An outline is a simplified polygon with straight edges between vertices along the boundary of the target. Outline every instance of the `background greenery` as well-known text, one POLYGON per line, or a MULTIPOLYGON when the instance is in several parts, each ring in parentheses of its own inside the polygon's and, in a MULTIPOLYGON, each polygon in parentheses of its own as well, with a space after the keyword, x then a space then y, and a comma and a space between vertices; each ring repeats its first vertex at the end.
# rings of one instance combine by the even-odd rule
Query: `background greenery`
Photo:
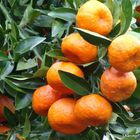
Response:
POLYGON ((136 18, 140 17, 140 13, 135 11, 135 7, 140 4, 139 0, 99 0, 105 3, 111 10, 114 20, 113 29, 111 33, 106 37, 81 29, 75 28, 75 18, 78 8, 87 0, 1 0, 0 5, 0 92, 3 93, 13 99, 16 107, 16 113, 12 114, 6 107, 4 111, 8 121, 6 124, 13 129, 5 135, 0 135, 0 140, 16 140, 16 134, 21 134, 21 140, 100 140, 140 140, 140 69, 135 70, 134 72, 137 78, 138 86, 135 92, 131 98, 125 102, 112 104, 114 113, 111 121, 106 126, 100 127, 93 127, 88 129, 80 135, 66 136, 52 130, 48 124, 47 118, 37 116, 33 111, 31 107, 32 94, 37 87, 46 84, 45 76, 48 69, 56 59, 66 61, 66 59, 63 55, 60 49, 60 45, 63 38, 72 32, 77 31, 89 42, 97 45, 99 49, 97 61, 89 64, 82 65, 80 66, 85 73, 86 80, 84 80, 68 73, 60 71, 59 73, 63 82, 80 96, 93 92, 99 92, 99 87, 100 77, 103 72, 109 65, 106 53, 108 45, 110 44, 113 39, 122 34, 127 33, 134 35, 140 39, 140 28, 136 22, 136 18), (127 105, 132 109, 128 113, 123 107, 123 105, 127 105))

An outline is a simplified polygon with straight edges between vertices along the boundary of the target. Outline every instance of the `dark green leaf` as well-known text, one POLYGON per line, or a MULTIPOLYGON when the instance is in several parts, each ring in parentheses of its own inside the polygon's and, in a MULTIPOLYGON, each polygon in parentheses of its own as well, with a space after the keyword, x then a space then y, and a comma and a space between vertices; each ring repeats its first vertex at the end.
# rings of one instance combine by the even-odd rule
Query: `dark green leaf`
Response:
POLYGON ((23 95, 17 94, 15 102, 16 110, 18 110, 22 109, 26 107, 31 103, 32 95, 30 94, 23 95))
POLYGON ((15 114, 12 113, 9 109, 5 107, 4 110, 4 115, 8 122, 12 127, 16 126, 18 122, 17 117, 16 118, 15 114))
POLYGON ((121 20, 120 18, 121 22, 121 28, 119 34, 120 35, 125 33, 128 29, 131 23, 132 17, 132 13, 133 15, 132 10, 132 4, 130 0, 122 0, 122 9, 121 20))
POLYGON ((15 52, 19 54, 23 54, 29 51, 30 50, 31 50, 38 45, 43 42, 46 38, 42 37, 32 36, 34 37, 30 37, 21 41, 17 47, 16 46, 15 52))
MULTIPOLYGON (((19 36, 19 32, 18 25, 13 21, 11 24, 11 29, 12 27, 11 31, 11 35, 17 42, 17 40, 19 36)), ((14 41, 14 43, 15 43, 15 42, 14 41)))
POLYGON ((89 31, 84 29, 76 28, 83 38, 90 43, 94 45, 98 45, 96 46, 100 45, 98 46, 103 45, 101 46, 105 45, 103 46, 108 46, 111 42, 112 41, 108 38, 97 33, 89 31))
POLYGON ((9 3, 11 7, 13 7, 17 0, 8 0, 9 3))
POLYGON ((40 14, 40 12, 38 10, 34 9, 33 9, 31 5, 28 5, 28 7, 26 9, 22 19, 20 23, 20 27, 22 27, 28 24, 32 24, 35 20, 36 18, 37 20, 37 18, 40 14))
POLYGON ((70 73, 62 71, 59 71, 59 74, 62 81, 65 85, 67 87, 72 90, 78 94, 84 96, 82 95, 86 95, 90 93, 91 93, 91 89, 90 86, 87 81, 82 78, 76 76, 70 73))
POLYGON ((138 81, 137 87, 134 93, 133 92, 133 97, 134 97, 140 100, 140 83, 138 81))
POLYGON ((135 76, 136 76, 136 78, 139 82, 140 80, 140 69, 139 68, 133 71, 135 76))
POLYGON ((60 60, 67 61, 68 59, 64 57, 63 52, 62 54, 61 50, 57 49, 49 51, 48 50, 47 55, 50 57, 52 57, 60 60))
POLYGON ((16 86, 16 84, 12 82, 12 81, 8 79, 4 79, 4 80, 11 88, 20 93, 22 93, 27 94, 28 92, 16 86))
POLYGON ((87 134, 86 136, 86 140, 100 140, 100 138, 98 134, 91 129, 90 129, 87 134))
POLYGON ((134 136, 125 136, 127 137, 124 137, 120 140, 139 140, 134 136))
POLYGON ((139 28, 136 28, 132 31, 139 33, 140 33, 140 26, 139 28))
POLYGON ((4 43, 4 38, 5 40, 4 36, 5 38, 4 33, 2 26, 0 24, 0 49, 2 47, 4 43))
POLYGON ((72 9, 68 8, 58 8, 48 13, 48 15, 54 18, 57 18, 67 21, 71 22, 69 21, 74 22, 75 21, 76 11, 72 9))
POLYGON ((107 48, 105 47, 99 47, 98 50, 98 58, 101 59, 105 56, 107 52, 107 48))
POLYGON ((16 80, 12 80, 16 86, 17 86, 21 88, 31 90, 35 90, 36 88, 41 86, 44 85, 44 81, 43 83, 42 79, 36 78, 31 78, 33 79, 23 80, 22 81, 16 80))
POLYGON ((50 68, 43 66, 35 72, 33 77, 35 77, 42 78, 46 76, 47 70, 50 68))
POLYGON ((0 79, 3 79, 11 73, 14 67, 14 66, 11 62, 7 61, 3 62, 0 62, 0 79))
POLYGON ((113 123, 109 125, 110 129, 115 132, 121 134, 125 134, 126 132, 126 127, 122 126, 124 125, 114 123, 113 125, 113 123))
POLYGON ((0 80, 0 86, 1 84, 0 88, 0 92, 3 93, 4 93, 4 81, 2 80, 0 80))
POLYGON ((16 71, 24 70, 32 68, 37 66, 37 63, 35 59, 29 59, 26 61, 20 60, 17 65, 17 67, 16 71))
POLYGON ((27 138, 30 133, 31 129, 31 124, 30 123, 29 116, 26 115, 26 119, 25 120, 23 132, 22 136, 26 138, 27 138))
POLYGON ((36 21, 35 19, 34 25, 36 26, 43 27, 51 27, 54 20, 53 18, 52 20, 52 17, 44 15, 42 15, 38 17, 36 21))
POLYGON ((59 34, 61 33, 61 35, 63 35, 65 28, 65 27, 62 22, 57 21, 55 20, 52 25, 52 37, 54 37, 59 34))
POLYGON ((115 27, 116 23, 118 23, 121 13, 121 7, 120 2, 117 1, 119 0, 113 0, 112 11, 112 13, 114 25, 115 27))
POLYGON ((139 12, 135 10, 134 13, 134 17, 136 18, 140 18, 140 12, 139 12))

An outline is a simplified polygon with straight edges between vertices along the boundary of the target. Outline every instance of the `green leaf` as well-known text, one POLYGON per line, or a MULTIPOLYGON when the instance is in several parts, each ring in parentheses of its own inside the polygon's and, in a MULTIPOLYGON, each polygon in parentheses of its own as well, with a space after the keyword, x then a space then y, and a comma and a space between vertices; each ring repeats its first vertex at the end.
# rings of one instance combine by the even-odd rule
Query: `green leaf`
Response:
POLYGON ((140 81, 140 68, 137 69, 133 71, 133 72, 136 77, 137 80, 140 81))
POLYGON ((6 140, 16 140, 16 133, 11 133, 6 140))
POLYGON ((110 129, 115 132, 121 134, 125 134, 126 132, 126 127, 122 126, 124 125, 114 123, 110 123, 112 124, 109 124, 110 129))
POLYGON ((93 32, 92 32, 88 30, 78 28, 74 28, 77 29, 80 34, 85 40, 94 45, 100 46, 100 45, 104 46, 108 46, 111 42, 112 41, 108 38, 97 33, 93 32))
POLYGON ((73 8, 78 9, 82 3, 82 0, 67 0, 67 1, 71 8, 73 8))
POLYGON ((24 80, 31 79, 31 77, 26 75, 11 75, 7 76, 7 77, 12 79, 21 81, 24 80))
POLYGON ((0 48, 3 46, 5 38, 4 32, 2 26, 0 24, 0 48))
POLYGON ((136 28, 132 31, 139 33, 140 33, 140 27, 136 28))
MULTIPOLYGON (((12 30, 11 28, 11 35, 17 42, 17 40, 19 37, 19 32, 18 25, 13 21, 12 20, 11 26, 12 30)), ((14 43, 15 43, 15 42, 14 41, 14 43)))
POLYGON ((8 56, 3 53, 5 52, 1 51, 0 52, 0 61, 7 61, 8 60, 8 56))
POLYGON ((24 108, 28 106, 31 102, 32 97, 31 94, 22 95, 18 94, 16 95, 15 104, 16 110, 19 110, 24 108))
POLYGON ((22 136, 26 138, 27 138, 30 133, 31 129, 31 124, 29 118, 30 117, 26 115, 26 119, 25 120, 23 132, 22 136))
POLYGON ((65 85, 67 87, 75 92, 79 95, 84 96, 82 95, 86 95, 90 93, 91 93, 91 89, 90 86, 87 81, 82 78, 79 77, 67 72, 61 71, 59 71, 59 74, 62 81, 65 85))
POLYGON ((37 20, 37 18, 40 14, 40 12, 38 10, 34 9, 33 9, 31 5, 28 5, 28 6, 25 11, 22 19, 19 26, 22 27, 28 24, 32 24, 35 20, 36 18, 37 20))
POLYGON ((12 113, 8 108, 4 107, 4 115, 6 119, 10 125, 11 126, 13 127, 17 125, 18 121, 17 116, 16 118, 15 114, 12 113))
POLYGON ((117 1, 119 0, 113 0, 112 11, 113 9, 112 13, 114 26, 117 24, 115 23, 118 23, 121 13, 121 7, 120 2, 117 1))
POLYGON ((124 137, 120 140, 139 140, 134 136, 125 136, 127 137, 124 137))
POLYGON ((16 47, 15 51, 17 54, 21 54, 20 55, 25 53, 33 49, 35 48, 33 47, 35 47, 44 41, 46 38, 42 37, 32 36, 34 37, 30 37, 21 41, 17 47, 16 47))
POLYGON ((41 86, 45 84, 44 83, 42 79, 38 78, 30 78, 30 79, 22 81, 16 80, 12 80, 15 85, 21 88, 31 90, 35 90, 36 88, 41 86))
POLYGON ((140 100, 140 82, 138 82, 137 87, 135 91, 132 96, 140 100))
POLYGON ((70 22, 74 22, 75 21, 76 11, 72 9, 68 8, 58 8, 48 13, 48 15, 54 18, 56 18, 64 20, 70 22))
POLYGON ((98 50, 98 58, 101 59, 105 56, 107 52, 107 48, 103 47, 99 47, 98 50))
POLYGON ((117 36, 120 30, 121 26, 120 21, 112 30, 109 35, 109 37, 113 38, 117 36))
POLYGON ((87 134, 86 136, 86 140, 100 140, 100 138, 98 134, 99 133, 97 133, 91 129, 90 129, 87 134))
POLYGON ((27 94, 28 92, 16 86, 17 85, 10 80, 6 78, 6 79, 3 80, 13 89, 21 93, 27 94))
POLYGON ((0 80, 0 86, 1 84, 0 88, 0 92, 3 93, 4 93, 4 81, 2 80, 0 80))
POLYGON ((14 5, 17 1, 18 0, 8 0, 9 3, 12 8, 14 5))
POLYGON ((74 0, 74 2, 73 2, 75 6, 76 10, 77 9, 81 6, 82 3, 81 0, 74 0))
POLYGON ((74 8, 73 1, 75 0, 66 0, 71 8, 74 8))
POLYGON ((140 12, 139 12, 135 10, 134 13, 134 17, 136 18, 140 18, 140 12))
POLYGON ((55 20, 52 25, 52 37, 54 37, 59 34, 61 33, 61 35, 63 35, 65 28, 66 28, 62 22, 58 21, 55 20))
POLYGON ((133 128, 134 127, 130 128, 132 127, 129 128, 126 130, 129 135, 136 135, 137 131, 137 129, 135 127, 133 128))
POLYGON ((47 52, 47 55, 50 57, 52 57, 60 60, 67 61, 68 59, 64 57, 64 56, 60 49, 54 49, 56 50, 51 50, 47 52))
POLYGON ((121 27, 120 31, 118 35, 124 34, 128 29, 131 23, 132 17, 132 13, 133 15, 132 10, 132 4, 130 0, 122 0, 122 7, 121 20, 120 18, 121 23, 121 27))
POLYGON ((40 27, 51 27, 54 20, 52 17, 44 15, 42 15, 38 17, 36 21, 35 19, 34 25, 40 27))
POLYGON ((11 73, 14 67, 14 66, 11 62, 7 61, 3 62, 0 62, 0 79, 3 79, 11 73))
MULTIPOLYGON (((140 106, 139 101, 140 103, 140 99, 137 99, 140 97, 136 98, 132 96, 131 98, 130 98, 126 101, 125 101, 128 106, 133 110, 139 110, 140 106)), ((137 116, 138 118, 140 117, 138 116, 137 116)))
POLYGON ((15 90, 10 86, 6 83, 4 81, 4 88, 7 93, 13 97, 16 97, 17 94, 19 94, 19 92, 15 90))
POLYGON ((32 68, 37 66, 37 63, 35 59, 29 59, 26 61, 20 60, 17 65, 16 71, 24 70, 32 68))
POLYGON ((49 68, 45 66, 43 66, 40 68, 35 72, 33 77, 44 78, 46 75, 47 71, 49 68))

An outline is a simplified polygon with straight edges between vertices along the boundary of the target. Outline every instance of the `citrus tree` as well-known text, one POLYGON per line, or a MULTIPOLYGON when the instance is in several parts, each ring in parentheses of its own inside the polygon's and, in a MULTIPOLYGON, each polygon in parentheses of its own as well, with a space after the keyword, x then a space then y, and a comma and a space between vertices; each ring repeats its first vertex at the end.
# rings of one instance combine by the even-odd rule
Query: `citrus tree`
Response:
POLYGON ((87 0, 1 0, 0 4, 0 94, 0 140, 140 140, 140 135, 140 68, 140 19, 139 0, 91 0, 87 2, 87 0))

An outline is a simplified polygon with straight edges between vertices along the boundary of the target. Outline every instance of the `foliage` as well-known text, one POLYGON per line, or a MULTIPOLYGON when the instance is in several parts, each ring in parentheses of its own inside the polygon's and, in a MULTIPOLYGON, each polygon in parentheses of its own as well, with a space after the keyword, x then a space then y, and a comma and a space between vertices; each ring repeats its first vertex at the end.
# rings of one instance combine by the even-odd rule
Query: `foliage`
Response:
POLYGON ((140 28, 136 23, 135 17, 140 17, 140 14, 135 14, 134 10, 137 5, 138 0, 100 0, 103 2, 110 8, 114 19, 113 31, 106 37, 82 29, 76 28, 75 22, 75 18, 78 8, 87 0, 11 0, 1 0, 0 5, 0 79, 0 92, 10 96, 15 101, 16 113, 12 114, 6 107, 4 111, 5 115, 8 120, 7 125, 11 126, 13 130, 4 135, 0 135, 0 140, 17 140, 16 135, 19 134, 24 138, 28 140, 103 140, 140 140, 140 95, 139 97, 140 89, 140 68, 134 71, 138 81, 138 86, 133 96, 128 100, 119 104, 119 103, 112 104, 114 113, 111 121, 106 126, 89 128, 86 131, 79 135, 66 136, 53 131, 48 124, 47 118, 37 116, 32 110, 31 105, 32 94, 35 89, 40 86, 46 84, 44 77, 48 69, 55 60, 56 59, 67 61, 67 60, 63 55, 60 49, 60 45, 63 38, 74 31, 78 31, 83 37, 83 38, 91 43, 98 45, 99 50, 98 55, 98 61, 80 66, 84 71, 86 75, 86 81, 71 74, 61 71, 59 73, 65 85, 73 89, 80 97, 91 92, 96 92, 100 91, 99 88, 100 77, 105 68, 109 66, 106 54, 108 46, 112 40, 118 36, 127 32, 134 35, 140 39, 140 28), (122 105, 127 105, 131 108, 132 112, 126 112, 122 105))

